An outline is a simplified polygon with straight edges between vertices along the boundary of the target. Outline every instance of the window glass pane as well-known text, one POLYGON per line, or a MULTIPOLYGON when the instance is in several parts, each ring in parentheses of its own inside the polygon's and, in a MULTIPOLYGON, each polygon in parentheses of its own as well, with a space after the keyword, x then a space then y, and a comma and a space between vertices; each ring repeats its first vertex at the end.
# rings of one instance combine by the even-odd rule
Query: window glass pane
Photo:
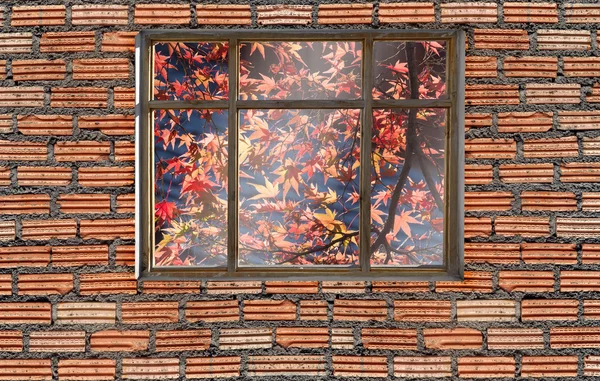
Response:
POLYGON ((220 100, 228 98, 228 42, 165 42, 154 44, 154 86, 153 99, 158 100, 220 100))
POLYGON ((239 265, 358 265, 359 189, 359 133, 360 111, 354 109, 314 110, 245 110, 240 113, 239 168, 239 265))
POLYGON ((220 110, 157 110, 154 114, 155 214, 155 266, 226 266, 227 258, 227 112, 220 110))
POLYGON ((446 114, 445 109, 375 109, 373 113, 372 146, 371 159, 371 265, 376 266, 396 266, 439 265, 443 264, 443 230, 444 166, 445 155, 444 151, 446 114))
POLYGON ((373 99, 436 99, 446 97, 446 41, 411 42, 401 41, 375 41, 373 50, 374 62, 373 70, 374 78, 373 99), (419 85, 419 92, 418 97, 411 96, 408 60, 412 56, 414 60, 414 66, 417 70, 419 85))
POLYGON ((360 42, 347 41, 279 42, 248 42, 240 44, 240 99, 269 99, 274 100, 291 99, 356 99, 361 97, 362 46, 360 42))

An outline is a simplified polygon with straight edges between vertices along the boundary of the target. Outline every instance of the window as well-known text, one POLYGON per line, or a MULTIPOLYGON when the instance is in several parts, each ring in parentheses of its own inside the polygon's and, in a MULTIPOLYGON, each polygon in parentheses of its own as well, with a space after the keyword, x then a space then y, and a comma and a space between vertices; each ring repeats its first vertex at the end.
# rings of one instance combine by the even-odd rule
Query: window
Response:
POLYGON ((463 203, 464 34, 459 31, 145 31, 137 36, 137 214, 138 276, 149 277, 223 279, 356 279, 364 280, 433 279, 459 279, 462 275, 463 203))

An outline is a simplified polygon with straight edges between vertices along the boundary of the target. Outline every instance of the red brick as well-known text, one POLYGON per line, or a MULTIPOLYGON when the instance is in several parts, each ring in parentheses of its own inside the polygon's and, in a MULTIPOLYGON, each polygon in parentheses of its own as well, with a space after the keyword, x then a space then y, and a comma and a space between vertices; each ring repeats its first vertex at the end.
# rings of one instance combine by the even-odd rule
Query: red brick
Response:
POLYGON ((208 329, 199 329, 195 330, 184 330, 162 331, 156 331, 156 352, 173 351, 207 350, 210 346, 211 340, 211 331, 208 329))
POLYGON ((44 91, 43 87, 0 87, 0 107, 44 107, 44 91))
POLYGON ((465 90, 465 103, 469 106, 484 106, 507 105, 519 105, 519 93, 517 85, 497 85, 475 84, 473 85, 466 85, 465 90))
POLYGON ((219 333, 219 349, 224 350, 256 349, 265 348, 272 348, 272 328, 258 328, 256 329, 221 329, 219 333))
POLYGON ((110 194, 61 194, 56 202, 62 213, 72 214, 81 213, 110 213, 110 194))
POLYGON ((484 237, 491 235, 492 231, 492 227, 491 218, 487 217, 483 217, 479 218, 475 217, 466 217, 464 221, 464 234, 465 238, 470 238, 479 236, 484 237))
POLYGON ((93 115, 83 116, 78 118, 78 125, 80 129, 89 129, 98 130, 104 134, 110 136, 131 135, 134 133, 135 117, 132 115, 103 115, 99 116, 93 115))
POLYGON ((16 236, 16 232, 15 221, 0 221, 0 241, 7 241, 14 240, 16 236))
POLYGON ((300 300, 300 320, 306 321, 307 320, 328 320, 328 311, 329 307, 327 302, 323 300, 300 300))
POLYGON ((22 233, 21 235, 24 240, 49 240, 53 238, 62 239, 75 238, 77 230, 76 221, 72 219, 62 219, 60 220, 28 220, 22 221, 22 233))
POLYGON ((594 291, 600 291, 600 272, 596 271, 570 270, 562 270, 560 274, 560 292, 571 292, 594 291))
POLYGON ((312 21, 312 6, 308 5, 298 5, 277 4, 273 5, 260 5, 256 6, 257 13, 258 25, 309 25, 312 21))
POLYGON ((522 356, 521 377, 532 378, 565 377, 573 377, 577 376, 578 360, 578 356, 522 356))
POLYGON ((559 111, 558 116, 560 130, 595 130, 600 129, 600 112, 596 111, 559 111))
POLYGON ((267 281, 265 283, 266 293, 269 294, 314 294, 318 292, 318 281, 267 281))
POLYGON ((365 290, 365 282, 361 281, 322 281, 322 292, 325 293, 341 294, 352 293, 363 293, 365 290))
POLYGON ((321 376, 325 375, 325 357, 320 355, 300 355, 296 356, 286 355, 278 355, 274 356, 248 356, 247 364, 248 368, 248 374, 255 377, 270 376, 321 376))
POLYGON ((525 133, 532 132, 545 132, 551 130, 553 123, 553 117, 551 112, 510 112, 508 113, 498 113, 498 132, 503 133, 517 133, 521 132, 525 133))
POLYGON ((131 245, 121 245, 116 247, 116 255, 115 261, 117 265, 129 266, 133 266, 135 263, 135 246, 131 245))
POLYGON ((596 244, 588 244, 584 243, 582 246, 582 264, 593 264, 600 263, 600 245, 596 244))
POLYGON ((0 324, 51 324, 51 304, 44 302, 20 302, 16 303, 0 303, 0 324))
POLYGON ((497 235, 513 236, 517 235, 523 237, 535 237, 546 236, 550 234, 549 218, 545 217, 533 217, 511 216, 497 216, 495 222, 495 230, 497 235))
POLYGON ((588 91, 586 95, 586 101, 590 103, 596 103, 600 102, 600 84, 596 83, 592 85, 592 86, 588 91))
POLYGON ((416 329, 398 329, 362 328, 361 333, 361 340, 364 347, 369 350, 375 350, 379 349, 390 350, 417 350, 417 334, 416 329))
POLYGON ((425 281, 410 281, 406 282, 386 281, 372 281, 372 289, 374 293, 384 292, 403 293, 410 293, 425 292, 429 291, 429 282, 425 281))
POLYGON ((79 168, 79 184, 85 187, 111 187, 128 186, 133 185, 134 177, 134 167, 85 167, 83 168, 79 168))
POLYGON ((525 299, 521 301, 521 319, 524 321, 550 321, 554 320, 571 321, 577 320, 578 308, 579 301, 575 300, 563 299, 533 299, 531 300, 525 299))
POLYGON ((435 21, 435 15, 434 4, 430 2, 397 2, 393 3, 379 3, 379 23, 431 23, 435 21))
POLYGON ((52 263, 54 267, 67 267, 91 265, 108 265, 108 245, 77 245, 75 246, 56 246, 52 247, 52 263))
POLYGON ((73 60, 73 79, 78 80, 108 80, 129 79, 129 60, 125 58, 106 58, 104 59, 77 59, 73 60))
POLYGON ((177 301, 173 301, 171 302, 146 302, 124 303, 122 305, 121 319, 124 324, 148 324, 171 323, 177 323, 179 314, 177 301))
MULTIPOLYGON (((492 117, 491 113, 469 113, 465 115, 465 122, 466 132, 472 128, 477 128, 492 127, 492 117)), ((476 57, 471 57, 474 58, 476 57)), ((468 72, 467 75, 468 77, 468 72)))
POLYGON ((329 335, 327 327, 278 327, 276 330, 276 343, 285 348, 293 347, 304 348, 327 348, 329 345, 329 335))
POLYGON ((18 142, 19 141, 0 140, 0 160, 11 161, 45 161, 47 158, 48 151, 46 143, 18 142))
POLYGON ((506 77, 523 77, 556 78, 558 67, 558 59, 555 57, 535 57, 527 56, 525 57, 506 57, 504 60, 504 72, 506 77))
POLYGON ((504 16, 504 22, 509 23, 557 23, 558 21, 557 5, 555 3, 539 2, 534 3, 522 2, 507 2, 503 4, 504 16))
POLYGON ((597 138, 592 138, 584 137, 582 146, 583 148, 583 152, 584 156, 600 156, 600 139, 596 137, 597 138))
POLYGON ((19 195, 0 196, 0 215, 21 214, 47 214, 50 210, 50 196, 46 194, 17 194, 19 195))
POLYGON ((330 345, 332 349, 354 349, 354 343, 353 328, 331 328, 331 345, 330 345))
POLYGON ((596 23, 600 23, 600 5, 593 3, 566 3, 565 6, 565 22, 568 24, 581 24, 596 23))
POLYGON ((514 378, 516 369, 514 357, 487 357, 479 356, 477 357, 462 357, 458 359, 458 374, 460 378, 514 378))
POLYGON ((446 378, 452 376, 451 365, 452 362, 451 357, 443 356, 411 357, 403 356, 396 356, 394 360, 393 368, 395 377, 408 378, 446 378))
POLYGON ((210 356, 212 357, 196 358, 192 358, 188 357, 186 360, 185 374, 187 379, 210 378, 240 377, 240 366, 241 360, 239 356, 230 356, 222 357, 210 356))
POLYGON ((519 264, 521 256, 520 253, 520 247, 518 243, 464 243, 464 259, 465 263, 479 263, 502 264, 519 264))
POLYGON ((206 286, 208 294, 255 294, 262 292, 262 283, 259 281, 242 281, 230 282, 208 281, 206 286))
POLYGON ((124 379, 149 379, 154 380, 175 379, 179 378, 179 374, 180 362, 179 358, 124 358, 122 361, 122 373, 124 379))
POLYGON ((60 302, 57 307, 56 324, 114 324, 116 319, 116 303, 98 302, 60 302))
POLYGON ((33 44, 33 37, 31 32, 20 32, 16 33, 0 33, 0 54, 10 54, 31 53, 33 44))
POLYGON ((383 320, 387 320, 387 304, 385 300, 356 300, 336 299, 334 302, 334 320, 343 321, 356 321, 383 320))
MULTIPOLYGON (((64 80, 66 75, 66 66, 65 61, 60 59, 55 60, 37 59, 32 60, 12 60, 12 67, 13 79, 16 81, 33 81, 56 80, 64 80)), ((47 115, 46 118, 56 118, 56 116, 47 115)), ((25 116, 19 116, 19 118, 23 118, 25 116)))
POLYGON ((372 4, 319 4, 318 9, 318 24, 371 24, 372 20, 373 6, 372 4))
POLYGON ((55 353, 59 352, 63 353, 74 352, 85 352, 85 331, 52 331, 50 332, 31 332, 29 335, 29 352, 46 352, 55 353))
POLYGON ((0 186, 10 186, 11 182, 10 175, 11 177, 11 172, 10 168, 6 167, 0 166, 0 186))
POLYGON ((550 163, 542 163, 538 164, 504 164, 500 165, 499 175, 502 181, 506 183, 552 183, 554 175, 554 166, 550 163))
POLYGON ((456 328, 452 329, 440 328, 425 328, 423 333, 425 348, 430 349, 446 350, 453 349, 481 349, 483 342, 483 338, 482 333, 478 330, 470 328, 456 328))
POLYGON ((584 320, 588 321, 591 320, 600 320, 600 301, 598 300, 584 300, 583 304, 584 310, 584 320))
POLYGON ((84 87, 71 87, 69 88, 52 88, 51 103, 51 107, 78 108, 107 108, 108 93, 106 88, 84 87))
POLYGON ((387 358, 384 356, 337 356, 332 356, 333 366, 333 373, 334 377, 371 377, 384 378, 388 376, 387 358))
POLYGON ((199 25, 250 25, 252 22, 250 5, 244 4, 237 5, 233 4, 200 4, 196 6, 196 15, 199 25))
POLYGON ((13 132, 13 124, 12 115, 8 114, 0 114, 0 133, 4 134, 5 133, 7 134, 13 132))
POLYGON ((134 15, 136 24, 156 25, 169 24, 189 24, 191 15, 190 6, 187 4, 176 4, 154 3, 152 4, 136 4, 134 15))
POLYGON ((53 380, 51 359, 0 359, 0 380, 5 381, 25 380, 32 381, 49 381, 53 380))
POLYGON ((566 218, 558 217, 556 223, 556 235, 559 237, 590 238, 596 238, 600 233, 600 218, 566 218))
POLYGON ((521 205, 523 211, 540 211, 544 210, 561 211, 576 211, 577 209, 575 194, 571 192, 549 192, 527 191, 523 191, 521 195, 521 205))
POLYGON ((498 12, 496 3, 487 2, 483 3, 479 2, 464 2, 462 3, 447 3, 441 4, 441 22, 444 23, 460 24, 477 23, 497 23, 497 14, 498 12))
POLYGON ((110 150, 110 142, 82 141, 75 142, 57 142, 54 148, 54 155, 56 160, 60 162, 100 161, 105 161, 109 160, 110 150))
POLYGON ((561 50, 580 51, 591 50, 591 40, 590 31, 580 30, 561 30, 539 29, 537 32, 537 45, 539 50, 561 50))
POLYGON ((29 167, 19 166, 17 169, 17 181, 20 186, 63 186, 71 184, 72 172, 71 168, 59 167, 29 167))
POLYGON ((114 107, 120 109, 133 109, 135 105, 135 88, 115 87, 113 91, 114 107))
POLYGON ((524 262, 528 264, 540 264, 544 263, 553 264, 577 264, 577 253, 575 244, 547 243, 524 243, 521 244, 522 256, 524 262))
POLYGON ((596 77, 600 76, 600 57, 563 57, 563 72, 566 77, 596 77))
POLYGON ((34 26, 57 26, 65 24, 66 10, 64 5, 35 5, 33 6, 15 6, 12 8, 11 21, 11 26, 15 27, 34 26))
POLYGON ((580 103, 581 89, 581 85, 577 84, 526 84, 526 96, 528 104, 576 104, 580 103))
POLYGON ((90 4, 84 5, 72 5, 72 25, 91 25, 95 26, 112 25, 128 25, 128 7, 125 5, 104 5, 100 4, 96 5, 90 4))
POLYGON ((0 268, 34 267, 46 267, 50 262, 50 248, 46 246, 13 246, 9 247, 0 247, 0 268))
POLYGON ((145 281, 143 284, 143 293, 148 294, 190 294, 199 293, 200 291, 201 282, 197 281, 145 281))
POLYGON ((118 195, 116 201, 117 213, 134 213, 135 211, 135 194, 121 194, 123 195, 118 195))
POLYGON ((20 331, 0 331, 0 350, 7 352, 21 352, 23 349, 23 333, 20 331))
POLYGON ((104 32, 102 39, 102 52, 135 52, 135 37, 139 32, 115 31, 117 32, 104 32))
POLYGON ((600 327, 552 327, 550 330, 550 343, 552 349, 571 348, 597 348, 600 344, 600 327))
POLYGON ((210 322, 239 321, 239 311, 240 313, 239 302, 236 300, 210 300, 206 301, 199 301, 187 302, 185 312, 186 310, 186 320, 190 322, 199 322, 197 321, 210 322))
POLYGON ((465 271, 464 276, 464 280, 460 282, 452 281, 440 281, 436 282, 436 292, 467 292, 492 293, 492 275, 490 272, 480 271, 465 271))
POLYGON ((12 274, 0 274, 0 295, 12 296, 12 274))
POLYGON ((493 171, 491 165, 465 164, 465 181, 464 179, 466 185, 484 185, 490 183, 493 179, 493 171))
POLYGON ((115 161, 120 162, 135 161, 135 143, 131 142, 123 141, 116 141, 115 144, 114 153, 115 161))
POLYGON ((506 322, 514 321, 516 318, 516 306, 514 300, 458 300, 456 303, 458 321, 483 321, 506 322))
POLYGON ((468 159, 514 159, 516 156, 516 141, 509 139, 501 139, 479 138, 474 139, 465 140, 465 157, 468 159))
POLYGON ((135 274, 131 273, 99 273, 95 274, 80 274, 80 295, 113 294, 137 294, 137 283, 135 279, 135 274))
POLYGON ((18 295, 41 295, 62 294, 66 294, 72 291, 74 286, 72 274, 19 274, 18 279, 18 295))
MULTIPOLYGON (((474 56, 467 56, 465 64, 465 77, 484 78, 497 78, 497 61, 496 57, 474 56)), ((449 5, 448 3, 443 5, 449 5)), ((491 117, 490 119, 490 125, 491 123, 491 117)))
POLYGON ((55 135, 59 136, 66 135, 72 135, 73 131, 72 116, 68 115, 17 115, 17 127, 19 132, 25 135, 55 135))
POLYGON ((554 289, 554 276, 552 271, 500 271, 499 276, 499 287, 508 292, 552 292, 554 289))
POLYGON ((497 191, 493 192, 465 192, 464 199, 464 206, 466 211, 503 211, 512 209, 512 204, 514 200, 513 194, 510 192, 500 192, 497 191))
POLYGON ((251 320, 266 320, 270 321, 275 320, 296 320, 296 304, 288 300, 245 300, 243 310, 244 320, 250 321, 251 320))
POLYGON ((437 301, 433 300, 394 300, 394 320, 398 321, 417 322, 430 321, 434 322, 439 321, 450 321, 451 317, 451 302, 441 300, 437 301))
POLYGON ((525 30, 515 29, 474 29, 474 45, 475 49, 487 49, 510 50, 525 50, 529 49, 529 38, 525 30))
POLYGON ((146 330, 129 330, 125 331, 109 330, 102 331, 98 331, 91 334, 90 343, 91 352, 124 352, 143 351, 148 349, 150 332, 146 330))
POLYGON ((58 376, 60 381, 85 381, 89 380, 110 381, 114 379, 116 374, 116 361, 112 359, 60 359, 58 363, 58 376))
POLYGON ((93 52, 95 49, 95 32, 91 31, 87 32, 51 32, 43 33, 40 42, 40 52, 45 53, 81 52, 93 52))
POLYGON ((112 240, 117 238, 126 239, 134 239, 135 235, 135 223, 134 219, 99 219, 95 220, 80 220, 80 234, 83 239, 112 240))

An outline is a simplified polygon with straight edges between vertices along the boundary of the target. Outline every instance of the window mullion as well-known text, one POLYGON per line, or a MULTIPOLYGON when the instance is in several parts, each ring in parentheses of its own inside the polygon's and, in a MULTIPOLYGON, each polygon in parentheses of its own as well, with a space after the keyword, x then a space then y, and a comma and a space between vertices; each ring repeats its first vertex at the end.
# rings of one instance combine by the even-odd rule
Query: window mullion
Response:
POLYGON ((228 128, 228 222, 228 252, 227 261, 228 273, 232 274, 237 271, 238 259, 238 163, 238 156, 237 152, 238 142, 238 113, 237 109, 238 79, 239 68, 238 63, 238 42, 236 38, 229 38, 228 67, 229 79, 228 128))
POLYGON ((360 164, 360 212, 359 233, 360 241, 359 251, 360 266, 363 273, 370 273, 370 166, 372 125, 372 97, 373 75, 372 63, 373 59, 373 39, 370 35, 365 39, 363 51, 362 92, 362 97, 365 103, 362 111, 360 141, 361 145, 360 164))

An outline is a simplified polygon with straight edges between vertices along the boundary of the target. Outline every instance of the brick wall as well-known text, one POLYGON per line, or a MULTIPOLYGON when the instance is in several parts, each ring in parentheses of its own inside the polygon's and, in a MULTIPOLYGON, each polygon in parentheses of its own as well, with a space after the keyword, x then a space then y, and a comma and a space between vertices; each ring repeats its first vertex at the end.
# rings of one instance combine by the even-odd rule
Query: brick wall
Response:
POLYGON ((342 5, 309 2, 281 9, 257 0, 250 5, 206 4, 202 2, 163 1, 148 4, 132 0, 96 1, 70 0, 3 0, 0 45, 0 380, 61 380, 166 379, 284 375, 342 377, 571 377, 600 375, 600 190, 600 82, 600 55, 597 30, 600 25, 600 6, 590 2, 415 2, 342 5), (134 277, 133 44, 138 29, 163 28, 463 28, 467 31, 466 206, 465 282, 455 282, 136 282, 134 277))

